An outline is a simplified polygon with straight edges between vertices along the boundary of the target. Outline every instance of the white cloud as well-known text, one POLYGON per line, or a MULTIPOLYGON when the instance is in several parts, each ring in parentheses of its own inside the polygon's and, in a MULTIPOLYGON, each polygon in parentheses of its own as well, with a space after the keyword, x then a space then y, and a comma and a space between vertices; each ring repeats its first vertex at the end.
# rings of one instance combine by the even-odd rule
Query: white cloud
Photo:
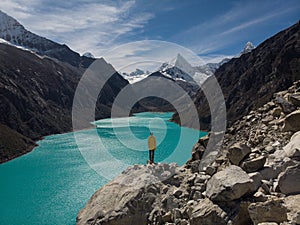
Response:
POLYGON ((172 61, 179 52, 187 61, 193 65, 202 65, 206 63, 203 59, 190 50, 182 46, 170 42, 154 40, 145 40, 143 41, 139 41, 133 42, 126 44, 121 45, 105 53, 103 56, 107 62, 111 63, 115 68, 116 70, 124 72, 131 72, 138 68, 140 69, 152 71, 158 68, 163 63, 172 61))
POLYGON ((130 10, 134 7, 135 1, 120 2, 106 1, 101 2, 92 0, 84 1, 77 0, 69 1, 61 1, 58 6, 54 1, 40 0, 27 1, 23 0, 2 0, 0 7, 3 11, 16 18, 31 31, 40 35, 61 43, 65 43, 78 52, 83 53, 87 51, 92 52, 95 56, 99 56, 106 49, 116 44, 117 39, 122 36, 141 28, 153 17, 153 14, 147 13, 139 13, 129 14, 130 10))

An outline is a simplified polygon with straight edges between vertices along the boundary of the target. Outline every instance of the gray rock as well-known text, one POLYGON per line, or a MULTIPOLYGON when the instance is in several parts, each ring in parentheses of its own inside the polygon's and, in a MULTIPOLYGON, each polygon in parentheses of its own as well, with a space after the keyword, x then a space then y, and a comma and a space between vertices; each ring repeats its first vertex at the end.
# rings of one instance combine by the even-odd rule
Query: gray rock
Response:
POLYGON ((263 193, 259 191, 257 191, 253 196, 254 200, 257 202, 264 202, 268 200, 268 197, 263 193))
POLYGON ((289 101, 297 107, 300 107, 300 93, 294 93, 296 94, 291 94, 289 97, 289 101))
POLYGON ((172 221, 176 221, 176 220, 181 218, 182 216, 181 212, 178 208, 174 208, 172 211, 172 221))
POLYGON ((207 166, 205 170, 206 174, 210 176, 211 176, 216 173, 217 168, 214 166, 207 166))
POLYGON ((207 183, 207 189, 206 194, 211 200, 216 201, 231 201, 239 198, 243 196, 248 193, 252 192, 254 188, 254 183, 252 179, 250 179, 249 175, 238 166, 231 165, 223 170, 213 175, 207 183))
POLYGON ((282 110, 280 107, 276 107, 278 108, 275 108, 271 111, 271 115, 275 117, 280 117, 282 110))
POLYGON ((167 209, 167 210, 171 210, 178 207, 179 205, 179 200, 172 195, 167 195, 169 196, 164 197, 162 200, 163 207, 167 209))
POLYGON ((290 167, 288 167, 285 171, 279 174, 278 179, 278 184, 280 191, 284 194, 299 194, 300 192, 300 164, 290 167))
POLYGON ((300 195, 290 195, 292 196, 288 196, 284 199, 285 203, 286 206, 288 210, 287 217, 289 221, 293 224, 300 224, 300 195))
POLYGON ((262 156, 258 157, 257 158, 245 161, 241 164, 241 167, 248 173, 254 172, 260 170, 264 165, 266 161, 266 157, 262 156))
MULTIPOLYGON (((97 191, 91 198, 85 207, 85 208, 80 211, 77 217, 77 225, 93 224, 97 225, 130 224, 147 224, 147 217, 153 210, 153 204, 158 196, 160 195, 160 189, 164 186, 161 182, 161 174, 168 170, 169 172, 175 171, 174 165, 162 165, 143 165, 130 167, 127 169, 120 175, 97 191)), ((173 208, 179 205, 172 205, 173 208)))
POLYGON ((179 189, 175 189, 177 190, 174 190, 173 195, 177 198, 179 198, 183 193, 183 191, 179 189))
POLYGON ((228 149, 228 151, 227 156, 231 163, 235 165, 239 165, 239 164, 251 151, 251 149, 246 145, 242 143, 236 143, 228 149))
POLYGON ((284 157, 285 155, 284 151, 280 150, 281 151, 276 151, 272 156, 276 158, 271 160, 271 155, 268 159, 269 162, 265 164, 265 166, 263 169, 259 171, 263 178, 263 179, 268 180, 272 179, 277 178, 280 173, 284 171, 287 167, 296 165, 297 164, 296 161, 293 160, 287 157, 284 157), (276 154, 279 152, 281 152, 281 154, 276 154))
POLYGON ((195 178, 194 183, 204 183, 212 176, 206 175, 198 174, 195 178))
POLYGON ((253 172, 255 173, 250 173, 248 174, 251 180, 252 178, 253 182, 253 187, 252 191, 254 192, 259 188, 261 184, 263 179, 262 175, 258 172, 253 172))
POLYGON ((189 225, 189 222, 188 221, 184 219, 179 219, 181 220, 176 220, 176 225, 189 225))
POLYGON ((293 112, 286 116, 285 121, 284 119, 284 124, 283 131, 290 131, 295 132, 300 131, 300 110, 297 110, 293 112))
POLYGON ((286 156, 293 159, 300 160, 300 131, 296 133, 295 133, 291 138, 290 142, 283 148, 286 156))
POLYGON ((192 199, 196 201, 202 199, 203 197, 202 193, 199 191, 194 191, 192 197, 192 199))
POLYGON ((278 225, 278 223, 272 222, 264 222, 262 223, 257 224, 259 225, 278 225))
POLYGON ((194 161, 189 161, 187 164, 187 168, 190 168, 192 173, 196 173, 199 172, 199 167, 200 169, 199 164, 200 166, 200 160, 196 160, 194 161))
POLYGON ((190 224, 193 225, 200 225, 198 224, 205 225, 214 225, 216 224, 221 225, 225 225, 227 224, 225 219, 226 217, 226 213, 218 206, 214 204, 213 203, 213 202, 206 198, 206 199, 201 200, 193 209, 190 220, 190 224))
POLYGON ((167 212, 166 214, 162 216, 162 220, 164 223, 171 222, 172 222, 172 216, 171 212, 167 212))
POLYGON ((277 96, 279 97, 276 97, 275 102, 282 108, 283 112, 287 114, 293 112, 296 108, 293 104, 289 102, 285 99, 281 97, 277 96))
POLYGON ((192 152, 192 158, 193 162, 195 160, 200 160, 202 157, 204 153, 205 149, 205 147, 201 144, 198 142, 194 145, 192 152))
POLYGON ((259 202, 250 204, 248 208, 249 213, 250 217, 254 224, 255 225, 256 225, 263 222, 273 222, 280 223, 286 221, 287 221, 287 210, 284 204, 283 200, 276 198, 277 199, 272 199, 265 202, 259 202))

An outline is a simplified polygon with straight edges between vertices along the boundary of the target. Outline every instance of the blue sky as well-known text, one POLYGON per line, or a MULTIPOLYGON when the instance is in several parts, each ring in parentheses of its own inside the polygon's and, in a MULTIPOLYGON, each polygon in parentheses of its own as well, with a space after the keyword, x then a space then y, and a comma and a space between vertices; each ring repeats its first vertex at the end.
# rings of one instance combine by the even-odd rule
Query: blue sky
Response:
POLYGON ((59 1, 55 0, 1 0, 0 9, 15 18, 31 31, 60 43, 65 43, 79 53, 90 52, 97 56, 101 56, 111 48, 131 41, 150 40, 160 40, 172 42, 190 49, 197 54, 207 60, 217 60, 225 56, 231 56, 239 53, 248 40, 256 45, 273 35, 297 22, 300 18, 300 0, 286 0, 282 1, 276 0, 222 1, 200 0, 134 0, 130 1, 80 0, 59 1))

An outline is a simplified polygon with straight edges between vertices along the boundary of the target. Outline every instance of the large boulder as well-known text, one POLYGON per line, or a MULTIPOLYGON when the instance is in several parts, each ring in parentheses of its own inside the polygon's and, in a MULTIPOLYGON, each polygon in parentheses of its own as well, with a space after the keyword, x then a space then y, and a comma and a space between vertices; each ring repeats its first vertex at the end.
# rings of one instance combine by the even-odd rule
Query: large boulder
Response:
POLYGON ((202 200, 193 208, 192 213, 190 219, 190 225, 200 225, 198 224, 205 225, 214 225, 216 224, 221 225, 225 225, 227 224, 226 219, 226 213, 217 205, 213 204, 213 202, 206 198, 202 200))
POLYGON ((289 167, 283 172, 279 174, 278 179, 278 185, 281 192, 285 194, 300 194, 300 163, 297 165, 289 167))
POLYGON ((215 173, 207 183, 207 195, 211 200, 216 201, 231 201, 239 198, 253 191, 254 191, 254 183, 252 179, 250 179, 249 175, 239 167, 234 165, 230 165, 222 171, 215 173))
POLYGON ((297 110, 293 112, 286 116, 285 121, 284 119, 284 124, 283 131, 290 131, 295 132, 300 131, 300 110, 297 110))
POLYGON ((251 150, 246 144, 240 143, 236 143, 228 149, 227 157, 231 163, 235 165, 239 165, 239 164, 251 151, 251 150))
POLYGON ((259 202, 250 204, 248 208, 249 213, 250 217, 254 224, 255 225, 265 222, 273 222, 280 223, 286 221, 287 221, 287 210, 282 199, 276 199, 271 199, 265 202, 259 202))
POLYGON ((77 225, 83 225, 90 224, 99 225, 138 224, 146 224, 147 222, 148 216, 154 207, 154 202, 162 197, 160 195, 163 184, 161 181, 166 179, 174 173, 176 169, 176 166, 171 164, 159 164, 157 165, 136 165, 128 168, 120 175, 97 191, 91 198, 85 207, 85 208, 80 211, 77 217, 77 225))

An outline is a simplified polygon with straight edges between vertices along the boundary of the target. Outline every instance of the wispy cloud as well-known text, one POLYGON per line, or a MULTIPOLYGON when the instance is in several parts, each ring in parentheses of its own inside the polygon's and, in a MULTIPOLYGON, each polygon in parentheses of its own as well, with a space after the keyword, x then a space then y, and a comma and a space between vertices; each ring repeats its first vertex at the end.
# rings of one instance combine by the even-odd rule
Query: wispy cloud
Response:
POLYGON ((249 30, 255 27, 257 31, 262 29, 266 22, 271 21, 294 11, 299 11, 300 8, 297 4, 292 7, 280 7, 280 4, 286 4, 281 1, 250 1, 248 2, 239 2, 233 5, 231 9, 223 14, 219 15, 213 19, 202 23, 188 29, 178 34, 174 35, 173 40, 185 40, 183 44, 192 49, 199 54, 213 54, 241 40, 248 41, 249 36, 249 30))
POLYGON ((135 1, 130 1, 122 2, 86 0, 87 1, 77 0, 57 2, 45 0, 35 0, 31 1, 21 0, 2 0, 0 8, 4 11, 18 19, 21 23, 25 24, 28 29, 36 33, 61 43, 67 43, 73 49, 82 53, 86 51, 90 51, 97 56, 107 48, 116 44, 117 39, 124 35, 132 32, 143 27, 154 15, 150 13, 140 12, 130 13, 130 10, 135 6, 135 1))

